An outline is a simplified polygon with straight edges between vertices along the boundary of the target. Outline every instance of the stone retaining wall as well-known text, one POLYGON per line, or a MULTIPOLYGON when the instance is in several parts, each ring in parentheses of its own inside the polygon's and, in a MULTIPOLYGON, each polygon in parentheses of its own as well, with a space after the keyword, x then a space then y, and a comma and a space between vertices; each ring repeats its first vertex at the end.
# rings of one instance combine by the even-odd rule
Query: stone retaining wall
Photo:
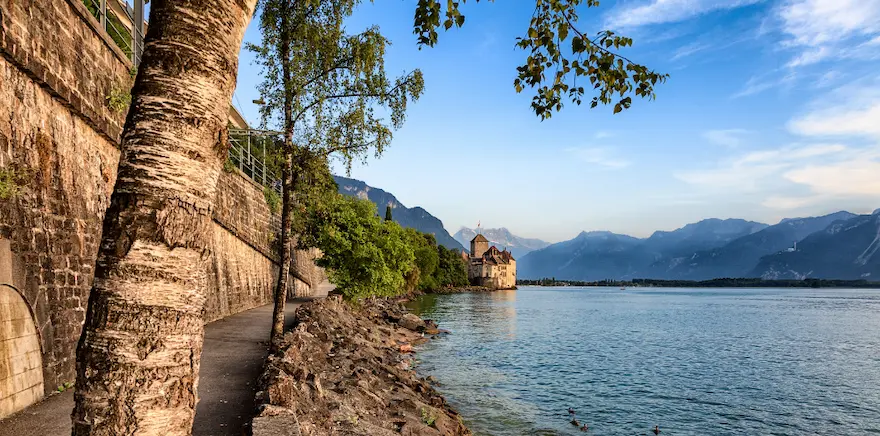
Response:
MULTIPOLYGON (((41 348, 42 373, 46 393, 74 379, 75 350, 85 315, 104 214, 116 179, 120 137, 125 116, 109 109, 105 100, 112 90, 129 82, 130 63, 79 0, 0 0, 0 184, 13 180, 13 195, 0 199, 0 240, 9 240, 10 278, 0 280, 0 285, 14 286, 29 306, 41 348)), ((212 269, 205 322, 269 303, 278 265, 272 250, 277 219, 267 207, 260 187, 236 172, 221 175, 215 214, 212 269)), ((296 293, 308 294, 313 277, 322 277, 306 253, 298 253, 294 269, 296 293)), ((0 361, 2 371, 8 362, 0 361)))

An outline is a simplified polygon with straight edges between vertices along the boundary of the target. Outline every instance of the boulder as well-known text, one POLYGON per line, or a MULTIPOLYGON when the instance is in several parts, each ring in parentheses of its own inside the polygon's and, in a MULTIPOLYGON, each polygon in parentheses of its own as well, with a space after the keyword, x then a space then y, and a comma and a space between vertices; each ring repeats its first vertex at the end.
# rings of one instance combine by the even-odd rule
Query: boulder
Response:
POLYGON ((422 319, 415 315, 410 313, 406 313, 399 319, 398 324, 402 327, 412 331, 419 332, 424 331, 426 327, 425 323, 422 319))

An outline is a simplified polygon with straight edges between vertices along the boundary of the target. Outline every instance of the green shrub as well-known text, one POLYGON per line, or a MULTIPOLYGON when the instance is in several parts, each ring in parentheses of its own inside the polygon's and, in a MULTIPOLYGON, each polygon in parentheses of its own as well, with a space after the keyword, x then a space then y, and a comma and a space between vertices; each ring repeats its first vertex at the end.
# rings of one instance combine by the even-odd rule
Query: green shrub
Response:
POLYGON ((108 107, 113 111, 119 113, 125 113, 128 109, 131 103, 131 97, 130 90, 123 86, 115 83, 111 88, 106 98, 108 107))
POLYGON ((12 169, 0 169, 0 200, 7 200, 17 196, 21 189, 22 182, 20 176, 12 169))
POLYGON ((277 192, 272 189, 268 187, 264 187, 263 193, 266 201, 269 208, 272 213, 279 213, 281 205, 281 200, 280 196, 277 192))
POLYGON ((235 165, 231 159, 231 158, 227 157, 227 158, 224 162, 223 166, 223 170, 228 173, 232 173, 236 169, 235 165))

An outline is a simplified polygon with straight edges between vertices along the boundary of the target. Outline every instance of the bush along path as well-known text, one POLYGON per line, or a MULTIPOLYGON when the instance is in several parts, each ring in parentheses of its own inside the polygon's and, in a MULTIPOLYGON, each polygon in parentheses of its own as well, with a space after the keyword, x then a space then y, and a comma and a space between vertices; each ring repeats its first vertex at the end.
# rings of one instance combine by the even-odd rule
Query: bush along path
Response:
POLYGON ((333 298, 304 304, 296 312, 296 327, 286 335, 278 353, 268 358, 257 396, 260 412, 253 422, 253 436, 284 435, 365 435, 373 436, 396 435, 471 435, 459 416, 427 380, 418 378, 412 368, 414 363, 413 346, 424 343, 428 337, 444 333, 432 321, 424 321, 407 311, 400 303, 381 299, 366 300, 355 305, 333 298))

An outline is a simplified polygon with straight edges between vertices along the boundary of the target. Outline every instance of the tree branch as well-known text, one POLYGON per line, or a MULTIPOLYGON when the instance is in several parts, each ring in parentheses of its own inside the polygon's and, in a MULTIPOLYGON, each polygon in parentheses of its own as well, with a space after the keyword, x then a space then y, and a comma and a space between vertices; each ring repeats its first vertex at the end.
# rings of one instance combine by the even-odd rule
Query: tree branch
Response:
POLYGON ((326 101, 331 100, 356 97, 369 98, 386 97, 402 86, 409 83, 412 73, 407 74, 406 79, 402 81, 386 92, 382 93, 365 93, 353 92, 330 95, 312 102, 305 106, 294 118, 293 124, 296 124, 305 113, 315 106, 326 101))

